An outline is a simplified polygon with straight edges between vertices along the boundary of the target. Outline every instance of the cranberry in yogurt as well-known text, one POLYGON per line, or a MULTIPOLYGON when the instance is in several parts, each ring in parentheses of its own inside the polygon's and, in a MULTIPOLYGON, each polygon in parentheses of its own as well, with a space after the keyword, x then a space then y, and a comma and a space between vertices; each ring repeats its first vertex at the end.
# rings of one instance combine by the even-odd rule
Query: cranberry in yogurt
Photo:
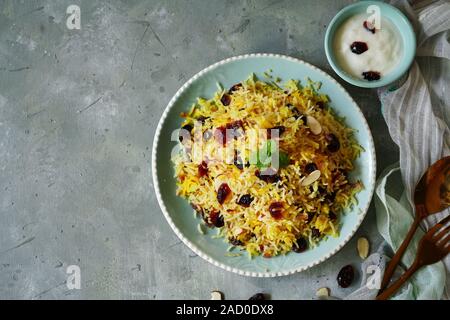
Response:
POLYGON ((402 41, 395 26, 391 22, 386 19, 381 18, 379 29, 366 19, 369 17, 365 14, 360 14, 348 18, 339 28, 336 32, 333 45, 334 52, 338 63, 343 70, 354 77, 370 81, 378 80, 389 73, 399 62, 402 56, 402 41))

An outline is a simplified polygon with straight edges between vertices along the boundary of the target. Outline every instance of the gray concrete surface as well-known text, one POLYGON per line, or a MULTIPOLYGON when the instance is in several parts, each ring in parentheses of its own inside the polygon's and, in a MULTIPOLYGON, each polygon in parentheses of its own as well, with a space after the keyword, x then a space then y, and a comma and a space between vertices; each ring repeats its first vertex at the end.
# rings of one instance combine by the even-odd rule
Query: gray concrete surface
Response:
MULTIPOLYGON (((183 1, 77 1, 24 1, 2 0, 0 4, 0 298, 7 299, 208 299, 211 289, 220 289, 228 299, 245 299, 257 292, 267 292, 275 299, 312 299, 317 288, 324 286, 330 287, 333 295, 341 297, 355 289, 358 283, 345 290, 337 288, 335 278, 340 267, 351 262, 359 269, 355 238, 331 259, 312 269, 292 276, 273 279, 244 278, 221 270, 197 257, 179 241, 166 222, 158 206, 152 186, 150 162, 153 135, 158 121, 169 99, 188 78, 209 64, 234 55, 257 52, 282 53, 306 60, 336 77, 327 63, 322 44, 326 27, 336 12, 351 1, 266 1, 183 1), (68 30, 66 26, 66 7, 75 3, 81 7, 81 30, 68 30), (81 290, 68 290, 66 268, 70 265, 79 265, 81 269, 81 290)), ((374 91, 352 87, 341 81, 363 110, 374 134, 378 159, 378 170, 396 161, 398 154, 381 116, 379 102, 374 91)), ((368 236, 374 248, 381 242, 375 224, 374 212, 372 207, 357 235, 368 236)))

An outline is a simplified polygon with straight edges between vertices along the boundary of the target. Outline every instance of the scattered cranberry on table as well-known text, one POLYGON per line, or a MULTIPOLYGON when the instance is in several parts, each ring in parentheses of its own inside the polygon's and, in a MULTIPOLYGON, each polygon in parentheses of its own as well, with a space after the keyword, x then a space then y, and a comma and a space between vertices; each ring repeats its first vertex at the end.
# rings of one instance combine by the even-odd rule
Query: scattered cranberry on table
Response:
POLYGON ((345 288, 349 287, 352 283, 354 278, 354 270, 352 266, 350 265, 346 265, 340 270, 337 277, 337 281, 340 287, 345 288))

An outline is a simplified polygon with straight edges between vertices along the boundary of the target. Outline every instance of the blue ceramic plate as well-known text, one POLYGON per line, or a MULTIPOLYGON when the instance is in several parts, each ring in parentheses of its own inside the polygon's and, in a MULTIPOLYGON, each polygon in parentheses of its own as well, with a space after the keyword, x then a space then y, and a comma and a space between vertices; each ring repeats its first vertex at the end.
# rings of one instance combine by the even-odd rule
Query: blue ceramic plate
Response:
POLYGON ((344 88, 331 77, 317 68, 300 60, 285 56, 270 54, 252 54, 226 59, 208 67, 197 74, 181 87, 169 103, 160 120, 153 143, 152 165, 154 186, 159 204, 166 219, 179 238, 194 252, 209 262, 226 270, 247 276, 262 277, 270 277, 286 275, 305 270, 323 261, 333 255, 348 242, 363 221, 371 200, 374 188, 376 162, 372 135, 363 114, 344 88), (366 188, 357 195, 359 204, 343 216, 339 237, 326 239, 316 247, 301 254, 291 253, 269 259, 257 257, 250 260, 246 254, 236 257, 226 256, 228 245, 221 239, 214 239, 215 230, 209 230, 207 235, 201 235, 197 228, 200 220, 194 218, 192 209, 186 200, 176 196, 176 181, 171 163, 171 153, 177 142, 177 136, 172 134, 181 124, 180 112, 187 111, 199 96, 210 98, 217 89, 217 83, 221 83, 226 88, 245 79, 253 72, 263 80, 263 73, 271 68, 273 77, 279 77, 284 80, 295 79, 305 82, 307 78, 322 82, 321 91, 329 96, 331 107, 340 115, 346 117, 347 126, 357 129, 356 138, 365 150, 356 162, 356 169, 352 174, 354 179, 360 179, 366 188))

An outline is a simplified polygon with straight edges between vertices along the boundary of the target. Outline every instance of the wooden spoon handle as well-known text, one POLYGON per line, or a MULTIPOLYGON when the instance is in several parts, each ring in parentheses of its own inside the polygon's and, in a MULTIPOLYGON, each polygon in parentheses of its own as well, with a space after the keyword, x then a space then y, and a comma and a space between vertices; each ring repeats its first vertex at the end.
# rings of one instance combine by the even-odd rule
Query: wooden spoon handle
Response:
POLYGON ((399 248, 388 265, 384 274, 379 293, 382 293, 389 283, 402 257, 413 237, 420 223, 421 218, 416 216, 413 223, 410 228, 407 235, 399 248))
POLYGON ((410 268, 396 281, 389 287, 376 297, 376 300, 385 300, 387 299, 399 289, 400 289, 405 282, 421 267, 421 266, 416 259, 410 268))

